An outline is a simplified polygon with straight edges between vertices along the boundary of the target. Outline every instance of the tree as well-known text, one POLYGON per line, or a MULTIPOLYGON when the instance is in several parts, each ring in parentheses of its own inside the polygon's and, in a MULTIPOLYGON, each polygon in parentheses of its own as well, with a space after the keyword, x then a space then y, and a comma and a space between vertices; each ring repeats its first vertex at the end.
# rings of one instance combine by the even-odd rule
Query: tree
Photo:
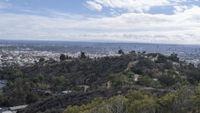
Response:
POLYGON ((39 62, 44 62, 45 60, 42 56, 39 60, 39 62))
POLYGON ((168 58, 173 61, 175 62, 179 62, 179 59, 177 54, 173 53, 172 53, 168 58))
POLYGON ((63 54, 61 54, 60 57, 60 61, 62 61, 66 60, 66 56, 63 54))
POLYGON ((109 80, 111 80, 113 86, 116 87, 121 87, 127 85, 132 85, 133 83, 133 77, 132 77, 127 74, 123 73, 119 73, 117 74, 112 74, 109 78, 109 80))
POLYGON ((118 52, 118 54, 123 55, 125 54, 123 50, 121 48, 118 52))
POLYGON ((157 63, 166 63, 167 61, 167 57, 163 55, 159 54, 157 59, 156 62, 157 63))
POLYGON ((195 94, 192 96, 192 100, 194 108, 194 109, 196 112, 194 113, 199 113, 200 111, 200 83, 195 90, 195 94))
POLYGON ((159 81, 156 81, 151 78, 148 76, 141 76, 143 77, 139 77, 137 84, 144 86, 153 87, 161 87, 161 85, 159 81))
POLYGON ((194 108, 192 104, 191 97, 193 93, 189 87, 188 86, 184 86, 182 87, 175 92, 173 93, 169 93, 164 96, 161 97, 158 101, 159 106, 159 110, 158 113, 200 113, 198 112, 191 112, 191 107, 194 108))
POLYGON ((154 98, 154 97, 149 94, 145 93, 146 92, 136 91, 131 91, 126 95, 128 96, 126 96, 128 100, 127 105, 128 113, 156 113, 157 106, 158 106, 155 99, 154 98))
POLYGON ((85 52, 81 52, 80 58, 83 59, 87 58, 86 57, 85 52))
POLYGON ((165 73, 161 75, 158 79, 163 85, 167 86, 171 86, 175 84, 176 84, 177 80, 176 75, 174 75, 170 73, 165 73))
POLYGON ((60 91, 64 90, 65 85, 67 82, 64 76, 54 76, 51 78, 52 80, 51 79, 52 83, 54 92, 55 91, 60 91))
POLYGON ((27 94, 26 99, 26 103, 29 104, 36 102, 40 99, 39 98, 36 94, 32 93, 28 93, 30 94, 27 94))
POLYGON ((128 53, 131 54, 135 55, 136 53, 137 52, 133 50, 128 53))

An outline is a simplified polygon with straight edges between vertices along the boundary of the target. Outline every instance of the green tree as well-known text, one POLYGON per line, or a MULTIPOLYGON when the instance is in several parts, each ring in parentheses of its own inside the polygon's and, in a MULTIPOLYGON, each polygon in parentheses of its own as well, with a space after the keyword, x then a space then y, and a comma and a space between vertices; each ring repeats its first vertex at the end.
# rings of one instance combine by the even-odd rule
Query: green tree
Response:
POLYGON ((173 53, 167 58, 175 62, 179 62, 179 59, 177 54, 173 53))
POLYGON ((133 91, 129 92, 127 96, 128 102, 128 113, 156 113, 156 111, 158 107, 157 103, 156 102, 155 98, 150 95, 143 92, 137 91, 133 91))
POLYGON ((40 63, 45 61, 45 60, 42 56, 39 60, 40 63))
POLYGON ((192 96, 192 100, 194 108, 192 109, 196 112, 194 113, 199 113, 200 111, 200 84, 196 87, 195 92, 196 93, 192 96))
POLYGON ((60 57, 60 61, 62 61, 66 60, 66 56, 63 54, 61 54, 60 57))
POLYGON ((119 51, 118 49, 118 54, 123 55, 125 54, 123 50, 121 48, 119 51))
POLYGON ((82 59, 83 59, 87 58, 85 54, 85 52, 81 52, 80 57, 82 59))

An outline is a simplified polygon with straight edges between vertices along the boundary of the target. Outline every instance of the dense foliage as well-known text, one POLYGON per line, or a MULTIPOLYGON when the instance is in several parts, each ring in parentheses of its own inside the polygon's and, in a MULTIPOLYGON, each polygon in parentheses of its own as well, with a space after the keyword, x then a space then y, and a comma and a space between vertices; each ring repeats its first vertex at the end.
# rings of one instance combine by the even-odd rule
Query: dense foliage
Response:
POLYGON ((199 86, 194 90, 192 90, 188 87, 184 86, 184 87, 180 89, 175 92, 166 94, 160 97, 158 97, 146 92, 136 91, 129 91, 129 93, 123 96, 123 95, 114 96, 108 99, 99 98, 95 99, 89 103, 79 106, 68 106, 64 113, 199 113, 200 111, 200 106, 199 101, 200 103, 199 96, 200 86, 199 86))
POLYGON ((86 53, 82 52, 79 58, 72 58, 61 54, 60 61, 55 61, 54 59, 46 60, 42 58, 32 66, 26 67, 28 66, 21 67, 17 66, 7 67, 0 69, 0 80, 7 80, 6 86, 0 92, 0 106, 4 107, 9 106, 28 104, 31 106, 26 109, 31 109, 32 105, 34 106, 43 105, 43 108, 34 108, 38 112, 60 112, 66 108, 65 104, 66 102, 61 101, 59 96, 63 95, 62 91, 68 91, 73 92, 76 97, 81 93, 92 92, 93 98, 87 98, 83 101, 79 100, 74 104, 81 103, 85 105, 73 106, 68 106, 65 112, 68 113, 190 113, 199 113, 199 91, 199 87, 195 89, 193 88, 198 85, 200 78, 200 70, 199 66, 195 66, 179 60, 178 56, 174 54, 167 56, 157 53, 137 53, 134 51, 126 54, 121 50, 119 50, 119 56, 106 57, 100 58, 92 58, 87 57, 86 53), (107 90, 111 91, 109 96, 95 93, 100 90, 107 91, 107 90), (50 110, 50 105, 49 101, 53 100, 57 109, 50 110), (96 97, 101 97, 103 98, 98 98, 90 102, 88 102, 96 97), (117 96, 118 92, 123 92, 121 95, 117 96), (130 92, 127 94, 127 90, 135 90, 130 92), (180 88, 183 86, 189 86, 186 88, 180 88), (109 98, 108 100, 103 97, 109 98), (87 99, 87 103, 83 103, 86 101, 87 99))

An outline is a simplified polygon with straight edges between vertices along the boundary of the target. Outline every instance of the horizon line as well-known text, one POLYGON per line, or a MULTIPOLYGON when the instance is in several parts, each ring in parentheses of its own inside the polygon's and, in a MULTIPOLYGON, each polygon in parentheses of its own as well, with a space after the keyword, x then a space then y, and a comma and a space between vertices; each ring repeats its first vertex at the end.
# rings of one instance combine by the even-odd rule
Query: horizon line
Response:
POLYGON ((183 44, 179 43, 160 43, 142 42, 126 41, 122 41, 106 40, 85 40, 87 41, 81 40, 54 40, 50 39, 52 40, 42 39, 1 39, 0 37, 0 41, 31 41, 40 42, 38 41, 43 42, 65 42, 80 43, 78 42, 85 43, 104 43, 113 44, 111 43, 118 44, 145 44, 160 45, 180 45, 191 46, 189 45, 194 46, 200 46, 200 44, 187 44, 181 43, 183 44))

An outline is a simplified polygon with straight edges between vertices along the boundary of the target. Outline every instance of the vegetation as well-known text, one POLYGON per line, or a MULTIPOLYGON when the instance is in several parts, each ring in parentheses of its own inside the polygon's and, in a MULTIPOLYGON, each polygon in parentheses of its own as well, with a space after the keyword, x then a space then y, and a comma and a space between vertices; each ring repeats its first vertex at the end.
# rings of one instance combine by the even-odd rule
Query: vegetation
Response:
POLYGON ((64 113, 199 113, 199 97, 198 99, 199 94, 199 90, 200 86, 196 87, 198 88, 193 91, 192 89, 191 91, 189 87, 184 86, 183 88, 179 89, 175 92, 166 94, 160 97, 152 95, 152 94, 146 92, 136 91, 129 91, 129 93, 125 95, 122 95, 114 96, 108 99, 100 98, 95 99, 89 103, 79 106, 68 106, 64 113))
POLYGON ((80 57, 74 59, 63 54, 60 55, 60 61, 56 61, 52 59, 46 60, 42 58, 32 66, 26 67, 28 66, 21 67, 17 66, 7 67, 0 69, 0 80, 7 80, 7 83, 0 93, 0 106, 4 107, 27 104, 31 105, 21 113, 26 113, 25 111, 32 113, 40 112, 53 113, 62 112, 65 108, 65 113, 200 113, 200 86, 198 86, 200 79, 200 66, 195 66, 179 60, 177 54, 171 54, 169 57, 158 53, 145 53, 147 52, 137 53, 134 51, 126 54, 121 50, 117 51, 121 56, 117 56, 98 58, 90 58, 86 56, 84 52, 81 52, 80 57), (62 91, 68 91, 73 93, 71 94, 63 94, 62 91), (74 97, 78 98, 72 102, 74 97), (102 90, 102 94, 98 92, 102 90))

